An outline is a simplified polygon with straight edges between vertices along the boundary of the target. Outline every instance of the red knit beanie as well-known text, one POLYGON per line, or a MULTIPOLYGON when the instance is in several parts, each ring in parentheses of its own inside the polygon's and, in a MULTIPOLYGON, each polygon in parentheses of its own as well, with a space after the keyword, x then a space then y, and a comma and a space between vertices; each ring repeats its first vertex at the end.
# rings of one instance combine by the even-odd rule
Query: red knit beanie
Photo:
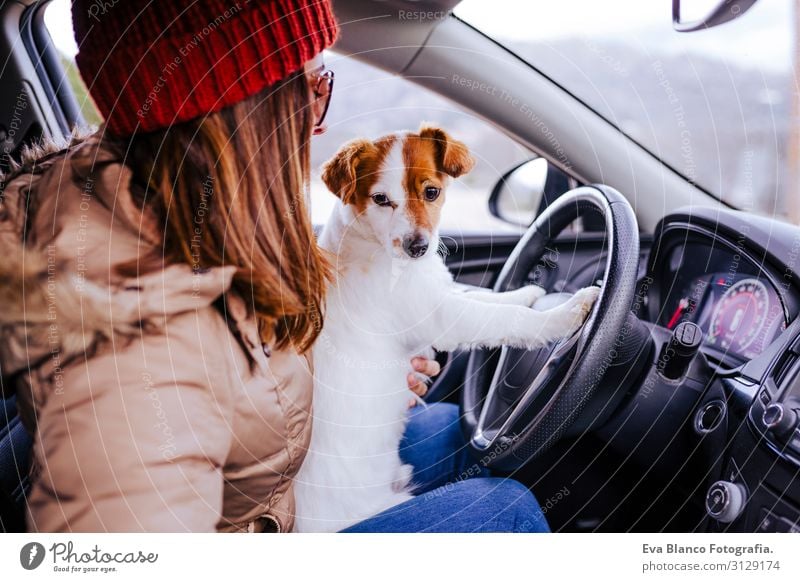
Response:
POLYGON ((138 131, 149 132, 220 110, 248 97, 302 69, 303 65, 335 41, 338 29, 328 0, 75 0, 72 6, 73 21, 79 52, 76 59, 79 70, 110 132, 123 137, 138 131))

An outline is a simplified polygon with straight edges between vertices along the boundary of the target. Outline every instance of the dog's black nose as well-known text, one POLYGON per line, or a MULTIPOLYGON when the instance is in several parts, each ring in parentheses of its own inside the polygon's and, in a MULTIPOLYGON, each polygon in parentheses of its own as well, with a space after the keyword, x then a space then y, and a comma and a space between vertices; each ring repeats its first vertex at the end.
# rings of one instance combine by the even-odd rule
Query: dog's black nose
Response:
POLYGON ((404 237, 403 247, 407 255, 413 258, 418 258, 424 255, 428 249, 429 244, 427 239, 420 235, 415 235, 411 236, 404 237))

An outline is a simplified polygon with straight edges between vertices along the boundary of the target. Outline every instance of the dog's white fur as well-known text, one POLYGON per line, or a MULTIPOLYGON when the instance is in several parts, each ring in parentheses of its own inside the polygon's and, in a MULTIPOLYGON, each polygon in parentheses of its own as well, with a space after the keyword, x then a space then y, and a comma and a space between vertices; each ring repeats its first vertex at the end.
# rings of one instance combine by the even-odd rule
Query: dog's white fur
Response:
POLYGON ((411 396, 406 379, 411 370, 411 358, 435 348, 444 352, 460 347, 494 347, 505 345, 534 348, 568 335, 580 327, 598 294, 597 287, 580 290, 564 305, 543 313, 528 309, 545 291, 532 285, 505 293, 459 291, 438 253, 438 232, 422 233, 430 239, 427 254, 412 260, 396 242, 420 231, 405 211, 407 200, 404 184, 405 169, 401 152, 403 133, 387 156, 373 191, 387 193, 396 205, 395 209, 371 204, 360 214, 353 205, 338 202, 320 238, 320 244, 336 256, 336 280, 328 292, 324 328, 313 349, 314 383, 312 436, 308 454, 295 480, 296 532, 337 531, 410 499, 412 467, 402 464, 398 452, 411 396))

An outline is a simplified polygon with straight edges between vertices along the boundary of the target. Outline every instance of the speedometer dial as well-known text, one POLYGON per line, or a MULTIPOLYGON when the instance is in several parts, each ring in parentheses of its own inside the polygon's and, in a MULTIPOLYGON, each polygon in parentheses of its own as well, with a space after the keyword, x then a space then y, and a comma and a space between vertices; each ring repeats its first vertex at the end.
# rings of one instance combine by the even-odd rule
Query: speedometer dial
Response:
POLYGON ((769 310, 769 296, 765 285, 757 279, 747 278, 737 282, 727 289, 720 299, 713 312, 709 332, 708 343, 724 350, 730 349, 741 354, 755 340, 767 321, 769 310))

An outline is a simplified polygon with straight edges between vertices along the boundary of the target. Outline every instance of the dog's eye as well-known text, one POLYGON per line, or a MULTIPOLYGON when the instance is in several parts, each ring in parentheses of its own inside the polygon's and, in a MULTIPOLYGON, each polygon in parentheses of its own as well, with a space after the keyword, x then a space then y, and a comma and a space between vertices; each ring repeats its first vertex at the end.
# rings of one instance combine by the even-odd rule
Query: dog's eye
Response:
POLYGON ((435 201, 439 197, 440 193, 440 189, 436 187, 430 186, 425 188, 425 199, 430 202, 435 201))
POLYGON ((382 206, 391 206, 391 201, 385 193, 376 193, 372 195, 372 199, 377 205, 382 206))

